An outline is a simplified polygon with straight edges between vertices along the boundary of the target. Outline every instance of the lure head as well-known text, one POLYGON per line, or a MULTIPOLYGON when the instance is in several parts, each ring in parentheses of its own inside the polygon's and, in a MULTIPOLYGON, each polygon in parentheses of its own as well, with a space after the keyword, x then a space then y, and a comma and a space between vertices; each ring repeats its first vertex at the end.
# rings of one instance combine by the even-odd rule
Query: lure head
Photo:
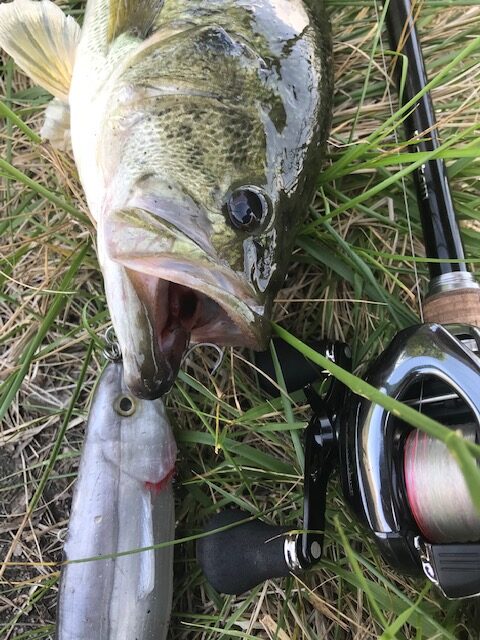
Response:
POLYGON ((101 446, 103 458, 118 468, 120 472, 138 481, 142 486, 153 487, 161 487, 171 478, 175 465, 177 449, 173 434, 162 399, 147 401, 134 396, 127 387, 124 380, 123 364, 119 363, 111 363, 106 367, 98 384, 90 414, 88 433, 89 441, 94 441, 101 446))

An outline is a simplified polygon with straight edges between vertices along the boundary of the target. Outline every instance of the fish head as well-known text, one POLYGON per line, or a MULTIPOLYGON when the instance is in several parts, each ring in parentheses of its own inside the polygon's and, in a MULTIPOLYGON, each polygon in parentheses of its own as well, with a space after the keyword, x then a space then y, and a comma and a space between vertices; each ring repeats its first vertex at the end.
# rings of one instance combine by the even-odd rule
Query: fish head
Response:
POLYGON ((282 284, 291 254, 296 226, 311 199, 329 112, 321 82, 325 75, 318 39, 310 24, 276 26, 280 33, 263 33, 249 12, 218 17, 214 25, 201 20, 169 23, 149 37, 109 80, 104 91, 108 98, 97 141, 98 164, 106 186, 98 222, 98 246, 110 310, 124 359, 126 381, 133 393, 146 398, 158 397, 172 386, 188 341, 263 349, 267 344, 273 298, 282 284))

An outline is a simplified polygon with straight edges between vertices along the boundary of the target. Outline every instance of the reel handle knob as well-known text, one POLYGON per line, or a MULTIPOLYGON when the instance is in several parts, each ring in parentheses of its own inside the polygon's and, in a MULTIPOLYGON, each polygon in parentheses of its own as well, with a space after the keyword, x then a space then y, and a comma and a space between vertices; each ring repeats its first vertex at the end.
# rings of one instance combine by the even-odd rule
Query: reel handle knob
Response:
MULTIPOLYGON (((290 528, 269 525, 259 520, 253 520, 220 532, 212 534, 198 540, 196 553, 198 561, 207 579, 213 588, 220 593, 235 595, 242 594, 267 579, 288 576, 291 570, 286 561, 285 552, 286 533, 290 528)), ((212 531, 249 518, 250 514, 240 510, 226 510, 215 515, 207 524, 206 531, 212 531)))

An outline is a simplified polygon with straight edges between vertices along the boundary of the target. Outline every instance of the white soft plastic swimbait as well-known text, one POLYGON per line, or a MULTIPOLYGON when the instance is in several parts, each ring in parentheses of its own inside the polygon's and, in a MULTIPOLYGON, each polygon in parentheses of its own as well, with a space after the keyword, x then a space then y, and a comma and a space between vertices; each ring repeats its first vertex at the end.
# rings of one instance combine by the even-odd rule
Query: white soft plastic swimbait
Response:
POLYGON ((173 557, 173 544, 161 549, 138 552, 134 550, 174 540, 174 506, 171 482, 176 456, 176 445, 162 400, 148 401, 133 398, 123 381, 123 365, 114 363, 107 366, 97 386, 88 421, 86 438, 73 500, 65 552, 67 563, 62 574, 58 604, 57 640, 162 640, 166 637, 171 609, 173 557), (133 551, 118 557, 76 563, 71 561, 133 551))

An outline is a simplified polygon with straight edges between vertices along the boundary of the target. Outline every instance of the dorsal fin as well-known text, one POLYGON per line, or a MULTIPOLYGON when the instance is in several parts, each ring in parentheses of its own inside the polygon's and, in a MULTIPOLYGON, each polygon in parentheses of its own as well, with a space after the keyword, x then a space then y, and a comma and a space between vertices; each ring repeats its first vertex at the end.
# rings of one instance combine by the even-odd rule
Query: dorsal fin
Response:
POLYGON ((64 102, 68 99, 76 48, 80 35, 80 28, 73 18, 67 16, 50 0, 35 1, 31 0, 14 0, 13 2, 0 5, 0 47, 13 57, 16 63, 33 81, 64 102))
POLYGON ((145 38, 154 24, 156 18, 161 10, 164 0, 111 0, 110 7, 108 34, 108 41, 110 42, 123 33, 128 32, 141 38, 145 38))

